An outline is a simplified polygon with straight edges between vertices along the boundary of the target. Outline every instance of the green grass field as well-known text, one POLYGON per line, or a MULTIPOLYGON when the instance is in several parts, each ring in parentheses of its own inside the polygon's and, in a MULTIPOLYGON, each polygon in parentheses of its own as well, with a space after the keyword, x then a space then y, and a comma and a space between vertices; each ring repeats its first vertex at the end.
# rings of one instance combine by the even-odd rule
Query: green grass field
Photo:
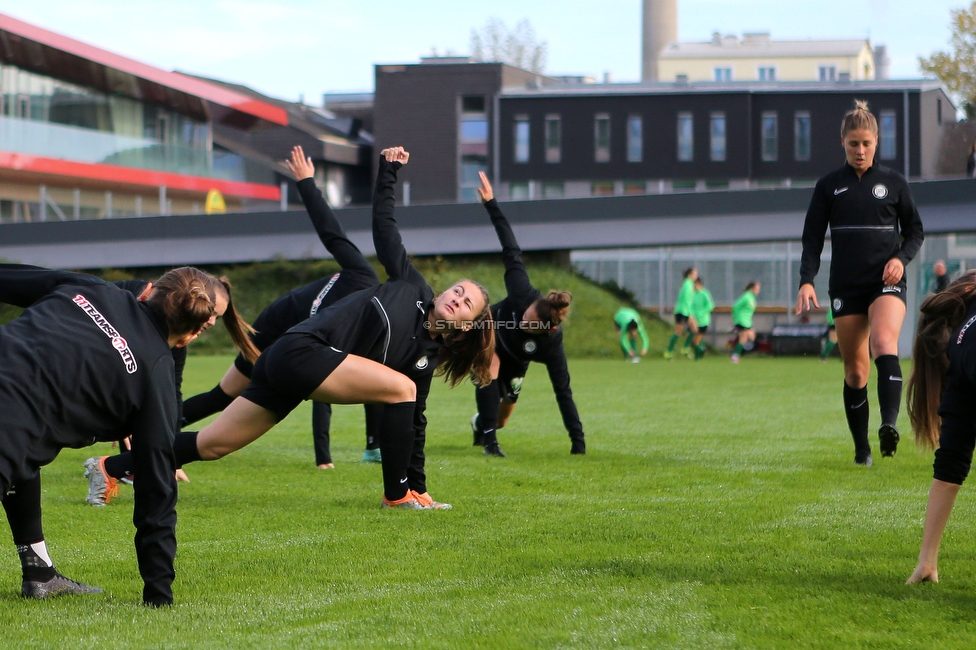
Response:
MULTIPOLYGON (((379 466, 359 464, 363 443, 361 407, 338 407, 333 422, 334 471, 319 471, 313 465, 307 404, 255 444, 221 461, 187 466, 192 483, 180 485, 176 606, 161 611, 143 608, 132 542, 131 487, 107 509, 87 507, 81 464, 95 450, 67 450, 44 472, 46 535, 55 563, 68 576, 104 587, 105 595, 40 602, 21 601, 19 564, 9 541, 0 579, 2 647, 153 648, 373 647, 462 648, 568 647, 783 648, 905 647, 972 648, 976 643, 976 500, 964 489, 944 540, 939 585, 903 586, 915 565, 932 460, 904 440, 897 459, 881 459, 875 442, 875 467, 856 468, 840 402, 840 362, 747 357, 735 367, 722 355, 699 362, 648 360, 638 366, 610 360, 571 360, 575 392, 587 435, 588 455, 572 457, 544 370, 532 368, 511 424, 499 433, 508 459, 487 458, 472 446, 468 421, 474 409, 473 389, 436 386, 429 404, 428 469, 431 495, 454 505, 452 512, 382 511, 379 466)), ((211 387, 225 369, 230 357, 192 357, 184 393, 211 387)), ((878 421, 872 385, 872 418, 878 421)))

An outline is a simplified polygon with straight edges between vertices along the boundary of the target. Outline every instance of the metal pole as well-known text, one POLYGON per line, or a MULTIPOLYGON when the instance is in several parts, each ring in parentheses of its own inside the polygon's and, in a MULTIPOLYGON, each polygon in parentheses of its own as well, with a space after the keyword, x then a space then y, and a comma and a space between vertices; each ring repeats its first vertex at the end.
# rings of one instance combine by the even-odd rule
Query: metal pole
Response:
POLYGON ((167 189, 165 185, 161 185, 159 188, 159 213, 162 217, 167 215, 167 189))
POLYGON ((903 152, 904 159, 903 174, 906 180, 910 177, 910 139, 909 135, 910 130, 909 113, 909 101, 908 90, 903 91, 903 152))
POLYGON ((47 211, 47 200, 46 185, 39 185, 39 215, 40 221, 46 221, 47 211))
POLYGON ((105 191, 105 218, 113 218, 112 191, 105 191))
POLYGON ((81 190, 78 188, 74 188, 72 193, 73 195, 73 218, 76 220, 80 219, 81 213, 81 190))
POLYGON ((411 201, 411 186, 410 181, 404 181, 402 185, 402 204, 405 206, 409 206, 411 201))
POLYGON ((135 199, 135 213, 137 217, 142 217, 142 195, 137 195, 135 199))
POLYGON ((288 208, 288 186, 287 181, 282 181, 280 184, 280 210, 285 212, 288 208))

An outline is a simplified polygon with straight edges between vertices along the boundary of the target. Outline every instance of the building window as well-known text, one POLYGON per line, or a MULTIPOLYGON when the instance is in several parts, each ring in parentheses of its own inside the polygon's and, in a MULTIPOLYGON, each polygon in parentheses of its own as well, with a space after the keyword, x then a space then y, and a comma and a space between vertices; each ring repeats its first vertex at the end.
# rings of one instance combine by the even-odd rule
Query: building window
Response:
POLYGON ((462 155, 461 162, 461 173, 460 202, 475 202, 480 200, 480 196, 477 191, 481 184, 479 172, 488 173, 487 157, 479 155, 462 155))
POLYGON ((556 199, 563 198, 564 194, 564 187, 563 183, 543 183, 542 188, 542 192, 543 198, 550 199, 556 199))
POLYGON ((761 152, 763 161, 776 161, 778 158, 778 117, 776 112, 764 112, 761 116, 761 152))
POLYGON ((726 161, 726 117, 724 113, 713 113, 710 118, 710 159, 713 161, 726 161))
POLYGON ((693 117, 692 113, 679 113, 677 119, 677 145, 678 161, 687 162, 693 161, 694 144, 693 131, 693 117))
POLYGON ((714 67, 714 80, 717 82, 728 82, 732 80, 732 67, 714 67))
POLYGON ((530 189, 528 183, 511 183, 509 190, 509 198, 512 200, 528 200, 530 197, 530 189))
POLYGON ((614 182, 594 182, 592 185, 592 196, 614 196, 614 182))
POLYGON ((639 115, 632 115, 628 117, 627 140, 627 162, 642 162, 642 117, 639 115))
POLYGON ((879 141, 879 155, 882 160, 894 160, 897 156, 897 132, 896 113, 892 110, 882 110, 880 113, 879 128, 880 126, 879 141))
POLYGON ((640 181, 625 181, 623 187, 623 191, 625 195, 639 195, 647 193, 646 182, 640 181))
POLYGON ((486 143, 488 138, 488 121, 484 118, 469 118, 463 115, 461 123, 461 132, 460 134, 462 143, 486 143))
POLYGON ((561 160, 561 120, 559 115, 554 114, 545 116, 545 159, 547 163, 559 163, 561 160))
POLYGON ((837 66, 819 66, 818 71, 819 81, 837 81, 837 66))
POLYGON ((607 114, 596 114, 594 121, 595 147, 595 162, 609 162, 611 159, 610 146, 610 116, 607 114))
POLYGON ((484 96, 461 96, 459 131, 459 145, 458 150, 460 175, 458 196, 460 202, 474 202, 480 199, 476 189, 481 186, 479 172, 488 172, 488 154, 489 122, 485 111, 486 103, 484 96))
POLYGON ((777 81, 776 68, 773 66, 759 66, 757 70, 757 77, 759 81, 777 81))
POLYGON ((528 116, 516 116, 514 123, 514 163, 528 163, 530 158, 530 149, 529 145, 530 135, 530 124, 528 116))
POLYGON ((807 112, 796 112, 794 119, 794 156, 796 161, 809 161, 811 157, 811 129, 810 114, 807 112))

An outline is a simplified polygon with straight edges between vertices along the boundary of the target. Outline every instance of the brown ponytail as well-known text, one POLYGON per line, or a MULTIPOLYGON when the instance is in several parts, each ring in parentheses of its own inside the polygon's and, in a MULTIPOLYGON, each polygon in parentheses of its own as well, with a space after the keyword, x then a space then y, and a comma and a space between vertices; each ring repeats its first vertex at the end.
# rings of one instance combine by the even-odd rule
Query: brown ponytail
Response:
POLYGON ((945 386, 948 364, 947 348, 950 334, 960 325, 968 312, 969 306, 976 297, 976 271, 969 271, 948 286, 945 291, 930 295, 922 302, 913 349, 913 365, 907 388, 907 406, 917 444, 932 449, 936 448, 939 443, 941 421, 937 412, 945 386))
POLYGON ((167 272, 154 283, 154 289, 147 300, 161 310, 165 317, 169 336, 180 336, 195 333, 201 330, 214 313, 216 301, 215 292, 215 278, 193 267, 181 267, 167 272))
POLYGON ((557 291, 551 290, 546 297, 538 300, 534 303, 535 309, 540 321, 544 323, 549 323, 550 329, 556 327, 568 316, 570 304, 572 300, 572 294, 565 291, 557 291))
POLYGON ((841 131, 843 139, 850 131, 859 130, 866 130, 872 132, 877 138, 879 131, 878 124, 876 118, 869 110, 867 101, 862 100, 855 100, 855 108, 847 113, 843 118, 841 131))
POLYGON ((490 367, 494 355, 495 343, 495 327, 490 308, 491 304, 487 291, 478 283, 464 278, 458 282, 469 282, 480 289, 484 302, 484 307, 473 322, 473 326, 467 330, 456 330, 445 335, 445 347, 441 348, 436 375, 445 375, 445 380, 453 388, 467 376, 471 377, 475 384, 483 387, 492 381, 490 367))
POLYGON ((255 334, 253 327, 242 318, 236 310, 233 303, 231 291, 232 287, 229 279, 225 276, 221 276, 218 280, 218 285, 224 292, 227 302, 227 308, 222 318, 223 322, 235 345, 249 362, 254 363, 260 354, 249 334, 255 334))

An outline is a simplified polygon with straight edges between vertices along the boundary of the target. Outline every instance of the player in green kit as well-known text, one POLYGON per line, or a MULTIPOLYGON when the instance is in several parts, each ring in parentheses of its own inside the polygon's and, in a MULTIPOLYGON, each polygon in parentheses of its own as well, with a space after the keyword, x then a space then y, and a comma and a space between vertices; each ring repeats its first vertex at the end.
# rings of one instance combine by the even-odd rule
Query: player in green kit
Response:
POLYGON ((691 305, 692 318, 696 326, 692 346, 694 360, 699 360, 704 356, 705 346, 702 340, 710 324, 710 315, 714 308, 714 302, 710 291, 704 286, 702 277, 697 277, 694 282, 695 291, 691 305))
MULTIPOLYGON (((691 314, 691 303, 694 292, 694 281, 698 274, 696 267, 690 267, 683 272, 684 279, 676 301, 674 312, 675 328, 674 333, 669 342, 668 348, 664 355, 665 359, 672 360, 674 347, 684 332, 686 325, 691 314)), ((689 333, 682 351, 686 354, 690 347, 694 333, 689 329, 689 333)))
POLYGON ((731 356, 732 363, 738 363, 746 343, 754 341, 756 337, 753 327, 753 318, 756 308, 756 299, 761 287, 760 282, 750 282, 745 288, 744 292, 734 304, 732 310, 733 327, 737 335, 738 341, 731 356))
POLYGON ((636 363, 640 361, 640 357, 647 354, 649 347, 649 340, 640 315, 636 310, 628 307, 621 307, 614 315, 615 328, 620 334, 620 346, 626 360, 636 363), (638 354, 637 338, 639 334, 641 341, 641 349, 638 354))
POLYGON ((827 328, 822 352, 820 356, 820 361, 825 362, 830 355, 832 351, 837 344, 837 333, 832 310, 829 306, 826 313, 826 322, 827 328))

